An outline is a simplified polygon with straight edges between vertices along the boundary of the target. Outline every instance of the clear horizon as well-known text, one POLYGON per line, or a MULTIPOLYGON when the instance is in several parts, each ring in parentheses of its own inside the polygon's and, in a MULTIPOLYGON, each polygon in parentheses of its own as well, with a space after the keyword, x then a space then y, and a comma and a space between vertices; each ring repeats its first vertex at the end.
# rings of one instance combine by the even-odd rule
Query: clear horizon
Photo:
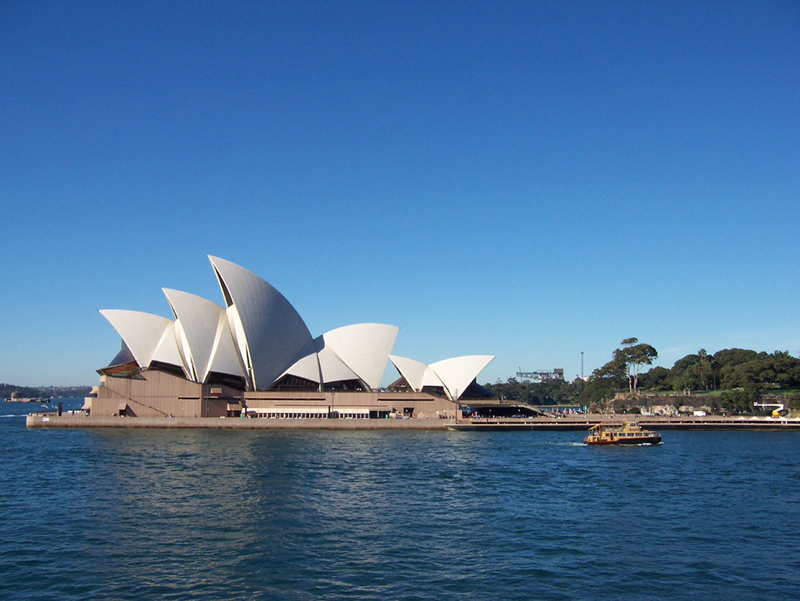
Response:
MULTIPOLYGON (((353 323, 380 322, 401 327, 393 353, 428 363, 459 355, 496 354, 478 382, 504 381, 521 371, 564 368, 566 380, 591 373, 629 336, 654 346, 664 367, 701 348, 800 352, 800 236, 800 3, 785 1, 594 3, 555 0, 533 3, 294 2, 290 3, 4 3, 0 8, 0 73, 4 89, 0 134, 0 217, 5 228, 0 331, 0 381, 19 386, 90 386, 119 349, 120 338, 98 309, 132 309, 173 317, 161 288, 175 288, 223 303, 207 254, 226 258, 260 275, 287 297, 316 336, 353 323)), ((388 364, 383 380, 393 381, 394 368, 388 364)))

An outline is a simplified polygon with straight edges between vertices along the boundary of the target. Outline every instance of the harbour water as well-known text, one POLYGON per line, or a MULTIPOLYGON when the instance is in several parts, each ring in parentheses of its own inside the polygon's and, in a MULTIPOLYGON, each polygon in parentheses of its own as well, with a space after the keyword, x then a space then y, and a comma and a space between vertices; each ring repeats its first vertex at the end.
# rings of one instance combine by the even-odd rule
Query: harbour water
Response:
POLYGON ((71 429, 26 429, 24 416, 33 407, 8 403, 0 409, 0 597, 4 599, 320 599, 561 599, 763 600, 800 598, 800 432, 678 431, 665 433, 665 443, 654 447, 596 448, 582 445, 582 432, 280 431, 71 429))

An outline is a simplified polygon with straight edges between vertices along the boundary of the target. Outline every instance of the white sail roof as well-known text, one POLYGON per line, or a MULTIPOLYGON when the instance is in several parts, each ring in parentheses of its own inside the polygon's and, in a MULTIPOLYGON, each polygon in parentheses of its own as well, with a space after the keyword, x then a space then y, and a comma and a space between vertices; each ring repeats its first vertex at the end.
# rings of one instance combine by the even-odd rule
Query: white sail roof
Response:
POLYGON ((429 366, 427 366, 424 374, 422 386, 425 387, 435 387, 440 386, 444 388, 444 384, 433 369, 429 366))
POLYGON ((184 362, 178 346, 176 334, 176 322, 170 320, 169 323, 165 329, 153 355, 152 360, 158 362, 180 367, 188 378, 192 378, 184 362))
POLYGON ((267 389, 291 366, 298 355, 312 340, 311 334, 300 316, 284 296, 263 279, 246 269, 229 261, 215 257, 209 257, 216 274, 228 308, 234 305, 241 327, 241 332, 235 332, 237 336, 243 335, 244 340, 237 340, 246 353, 244 361, 252 387, 257 390, 267 389))
POLYGON ((495 357, 490 355, 474 355, 472 356, 465 356, 448 359, 431 364, 429 368, 434 371, 444 385, 447 392, 451 399, 457 400, 478 375, 495 357))
POLYGON ((317 339, 319 347, 317 354, 319 358, 320 366, 324 383, 329 383, 360 379, 356 373, 346 365, 336 353, 331 350, 322 337, 317 339))
POLYGON ((412 389, 416 392, 420 392, 425 385, 443 385, 440 381, 435 384, 426 384, 425 381, 426 372, 428 371, 428 366, 421 362, 407 358, 397 356, 389 354, 389 358, 412 389))
POLYGON ((306 348, 299 358, 285 373, 319 383, 321 378, 324 383, 329 383, 360 379, 331 349, 327 347, 324 338, 320 336, 314 340, 313 344, 306 348))
POLYGON ((188 367, 193 374, 193 379, 198 382, 205 382, 210 371, 243 377, 243 370, 234 344, 225 309, 218 304, 196 295, 167 288, 163 290, 179 323, 189 356, 184 356, 188 367))
POLYGON ((319 358, 317 354, 317 341, 314 340, 301 352, 299 358, 286 370, 282 376, 287 374, 296 376, 319 384, 321 376, 320 371, 319 358))
POLYGON ((141 368, 148 368, 154 359, 163 362, 184 367, 175 341, 174 322, 167 318, 153 314, 136 311, 124 310, 100 310, 101 314, 107 319, 119 334, 141 368))
POLYGON ((224 310, 219 314, 215 337, 212 349, 211 360, 203 381, 207 380, 209 373, 216 373, 233 375, 244 378, 246 377, 244 370, 242 361, 235 345, 234 338, 229 323, 227 312, 224 310))
POLYGON ((409 385, 416 392, 420 392, 425 386, 442 386, 449 397, 454 400, 460 398, 479 373, 493 360, 494 356, 485 355, 465 356, 448 359, 428 365, 411 359, 390 355, 389 358, 409 385))
POLYGON ((323 335, 325 346, 335 353, 366 385, 372 389, 378 388, 387 364, 389 355, 394 345, 399 331, 399 327, 383 324, 369 323, 346 326, 330 331, 323 335))
POLYGON ((248 270, 227 260, 209 256, 225 301, 224 307, 196 295, 172 289, 163 289, 176 319, 172 320, 153 314, 123 310, 101 310, 123 339, 123 348, 127 348, 140 367, 148 369, 154 361, 180 367, 191 381, 205 383, 212 372, 244 378, 253 390, 268 390, 282 375, 289 374, 320 384, 357 380, 370 389, 378 388, 389 358, 413 390, 418 392, 427 386, 442 387, 451 398, 459 398, 478 374, 495 357, 486 355, 459 357, 428 365, 411 359, 390 355, 399 331, 397 326, 374 323, 355 324, 332 330, 314 340, 299 314, 283 295, 264 280, 248 270))

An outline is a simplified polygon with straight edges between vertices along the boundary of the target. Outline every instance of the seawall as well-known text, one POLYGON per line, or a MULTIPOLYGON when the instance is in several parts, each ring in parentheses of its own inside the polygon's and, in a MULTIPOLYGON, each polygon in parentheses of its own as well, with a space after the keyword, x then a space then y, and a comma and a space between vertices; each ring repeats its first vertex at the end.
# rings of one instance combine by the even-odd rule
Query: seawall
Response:
POLYGON ((657 430, 726 430, 734 429, 791 430, 800 432, 800 419, 762 417, 754 418, 710 416, 704 417, 654 417, 616 416, 593 414, 560 418, 496 419, 469 419, 456 421, 452 419, 272 419, 149 417, 93 417, 80 414, 60 415, 34 412, 26 417, 27 427, 57 428, 177 428, 249 429, 386 430, 443 430, 447 429, 465 431, 516 430, 568 431, 584 431, 601 422, 637 421, 643 428, 657 430))
POLYGON ((666 417, 647 417, 632 415, 622 415, 618 416, 594 414, 558 418, 508 419, 481 419, 461 420, 457 423, 449 424, 448 429, 464 431, 519 430, 564 431, 576 430, 585 431, 591 427, 600 423, 620 423, 624 421, 634 421, 645 429, 658 430, 752 430, 756 429, 769 430, 792 430, 800 432, 800 418, 789 419, 785 418, 777 419, 769 417, 739 417, 717 416, 692 417, 688 416, 666 417))
POLYGON ((26 419, 26 427, 59 428, 201 428, 212 429, 314 429, 337 430, 387 430, 391 429, 410 430, 444 430, 449 422, 453 424, 454 420, 436 419, 255 419, 190 417, 192 418, 136 417, 94 417, 82 415, 63 415, 29 414, 26 419))

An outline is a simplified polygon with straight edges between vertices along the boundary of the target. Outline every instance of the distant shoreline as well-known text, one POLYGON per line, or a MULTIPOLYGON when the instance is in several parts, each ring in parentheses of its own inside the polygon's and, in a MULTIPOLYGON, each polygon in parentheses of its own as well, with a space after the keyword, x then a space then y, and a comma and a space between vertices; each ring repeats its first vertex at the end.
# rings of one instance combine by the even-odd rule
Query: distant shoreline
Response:
POLYGON ((49 397, 45 398, 8 398, 4 399, 4 402, 9 403, 50 403, 53 399, 49 397))

